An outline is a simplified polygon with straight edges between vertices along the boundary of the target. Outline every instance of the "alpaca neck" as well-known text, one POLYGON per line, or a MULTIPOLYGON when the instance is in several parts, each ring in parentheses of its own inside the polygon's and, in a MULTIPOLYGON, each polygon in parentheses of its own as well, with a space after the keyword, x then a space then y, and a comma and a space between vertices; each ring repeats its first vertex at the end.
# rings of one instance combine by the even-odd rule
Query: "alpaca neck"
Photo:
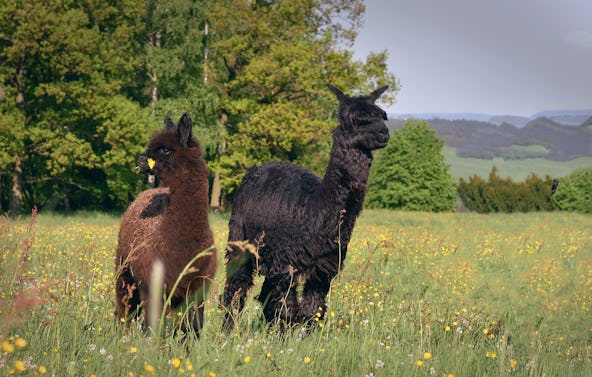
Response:
POLYGON ((208 224, 208 204, 207 200, 208 186, 208 182, 206 177, 198 171, 190 171, 187 173, 170 179, 168 186, 170 195, 169 204, 164 214, 162 224, 161 230, 166 233, 183 235, 189 237, 194 234, 196 228, 202 228, 208 224))
POLYGON ((342 231, 345 231, 348 240, 356 219, 362 209, 370 167, 372 160, 371 154, 358 149, 345 146, 340 144, 338 137, 334 137, 334 142, 328 166, 323 181, 323 199, 322 203, 323 211, 329 222, 341 218, 342 224, 342 231))

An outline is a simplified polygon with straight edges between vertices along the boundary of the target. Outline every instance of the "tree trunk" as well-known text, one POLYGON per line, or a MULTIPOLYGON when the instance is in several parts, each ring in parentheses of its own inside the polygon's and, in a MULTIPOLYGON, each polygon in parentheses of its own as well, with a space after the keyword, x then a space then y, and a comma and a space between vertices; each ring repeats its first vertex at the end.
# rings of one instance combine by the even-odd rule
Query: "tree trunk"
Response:
POLYGON ((22 168, 22 161, 19 155, 15 155, 15 165, 12 178, 12 187, 10 195, 9 204, 9 211, 8 213, 10 217, 14 217, 19 215, 22 213, 23 199, 22 177, 23 173, 22 168))
POLYGON ((211 195, 210 205, 210 209, 215 211, 222 210, 221 195, 221 189, 220 174, 217 170, 214 174, 214 179, 213 179, 211 195))
MULTIPOLYGON (((213 180, 211 194, 210 207, 212 210, 216 210, 223 211, 224 209, 224 205, 223 201, 222 192, 221 178, 220 174, 217 170, 214 174, 214 178, 213 180)), ((226 144, 223 140, 220 146, 220 150, 217 156, 217 159, 219 163, 221 155, 225 153, 226 144)))
POLYGON ((62 191, 62 193, 65 193, 63 201, 64 205, 64 209, 66 212, 70 212, 71 210, 71 206, 68 194, 67 193, 66 187, 64 183, 62 183, 60 184, 62 191))
MULTIPOLYGON (((153 66, 150 60, 147 65, 149 70, 148 75, 152 83, 151 94, 151 103, 153 111, 158 100, 158 75, 155 68, 153 66)), ((161 45, 161 30, 157 30, 154 36, 150 36, 149 44, 150 48, 160 49, 161 45)), ((149 54, 149 60, 151 55, 149 54)))
MULTIPOLYGON (((224 209, 222 194, 222 190, 220 173, 217 170, 214 175, 212 186, 210 202, 210 209, 215 210, 223 211, 224 209)), ((220 149, 216 158, 219 163, 221 157, 225 152, 226 146, 226 142, 227 141, 223 140, 220 145, 220 149)), ((226 129, 227 115, 223 113, 221 120, 222 127, 226 129)))

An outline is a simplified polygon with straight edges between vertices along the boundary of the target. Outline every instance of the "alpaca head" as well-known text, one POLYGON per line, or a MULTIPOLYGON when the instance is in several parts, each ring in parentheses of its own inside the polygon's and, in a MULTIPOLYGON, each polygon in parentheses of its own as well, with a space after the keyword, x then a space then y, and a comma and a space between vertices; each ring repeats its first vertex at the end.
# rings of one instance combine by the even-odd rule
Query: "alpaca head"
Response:
POLYGON ((389 139, 389 132, 384 121, 388 119, 385 112, 375 104, 376 100, 385 92, 388 86, 383 86, 375 90, 368 95, 362 96, 350 97, 334 86, 329 83, 328 87, 336 96, 339 101, 339 112, 338 116, 340 123, 339 128, 347 140, 349 147, 358 148, 365 151, 369 151, 385 147, 389 139))
POLYGON ((192 136, 192 124, 189 116, 186 112, 181 118, 176 126, 168 116, 165 121, 165 130, 155 134, 150 141, 147 150, 141 154, 138 160, 138 166, 141 172, 145 173, 156 174, 167 187, 172 183, 172 177, 176 177, 183 172, 188 172, 198 164, 201 157, 201 151, 197 142, 192 136))

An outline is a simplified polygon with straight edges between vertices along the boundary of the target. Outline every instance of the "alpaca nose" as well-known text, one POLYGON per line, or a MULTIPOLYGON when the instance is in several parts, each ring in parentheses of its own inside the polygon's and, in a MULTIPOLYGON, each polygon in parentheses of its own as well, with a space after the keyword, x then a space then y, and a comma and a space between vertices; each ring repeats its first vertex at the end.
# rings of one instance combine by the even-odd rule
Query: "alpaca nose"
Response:
POLYGON ((387 127, 385 125, 380 131, 380 136, 383 142, 387 143, 390 137, 389 131, 387 127))

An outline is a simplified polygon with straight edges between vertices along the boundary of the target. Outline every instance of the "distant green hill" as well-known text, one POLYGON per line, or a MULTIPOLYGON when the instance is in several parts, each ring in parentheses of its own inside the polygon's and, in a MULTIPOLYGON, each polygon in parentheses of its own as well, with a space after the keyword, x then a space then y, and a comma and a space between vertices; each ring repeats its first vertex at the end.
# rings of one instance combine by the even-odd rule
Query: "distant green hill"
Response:
MULTIPOLYGON (((461 177, 467 178, 475 174, 487 178, 494 165, 498 168, 500 175, 522 181, 529 175, 534 173, 543 178, 548 175, 554 178, 566 176, 578 169, 592 167, 592 117, 578 126, 565 125, 548 118, 542 117, 530 121, 522 127, 516 127, 507 123, 499 125, 489 122, 463 119, 455 120, 438 118, 425 120, 445 143, 445 157, 451 168, 452 175, 457 179, 461 177)), ((402 119, 388 120, 391 129, 401 129, 404 123, 402 119)))
POLYGON ((592 156, 582 157, 567 161, 553 161, 542 158, 514 159, 508 160, 501 158, 488 159, 470 158, 466 158, 457 156, 455 148, 449 147, 444 147, 444 154, 446 161, 450 166, 451 175, 457 180, 462 177, 467 178, 474 175, 478 175, 486 179, 494 165, 498 168, 500 176, 506 177, 510 177, 516 181, 522 181, 529 175, 533 173, 543 178, 548 175, 554 178, 567 176, 577 169, 588 168, 592 167, 592 156))
MULTIPOLYGON (((437 133, 440 138, 444 140, 447 146, 456 148, 457 156, 487 159, 497 158, 510 159, 519 159, 542 158, 555 161, 569 161, 576 158, 592 156, 592 128, 585 125, 575 126, 564 125, 547 118, 538 118, 529 122, 523 127, 519 128, 506 123, 499 125, 493 123, 473 120, 450 120, 437 118, 425 120, 437 133)), ((389 125, 395 129, 400 129, 404 123, 402 119, 389 120, 389 125)))

